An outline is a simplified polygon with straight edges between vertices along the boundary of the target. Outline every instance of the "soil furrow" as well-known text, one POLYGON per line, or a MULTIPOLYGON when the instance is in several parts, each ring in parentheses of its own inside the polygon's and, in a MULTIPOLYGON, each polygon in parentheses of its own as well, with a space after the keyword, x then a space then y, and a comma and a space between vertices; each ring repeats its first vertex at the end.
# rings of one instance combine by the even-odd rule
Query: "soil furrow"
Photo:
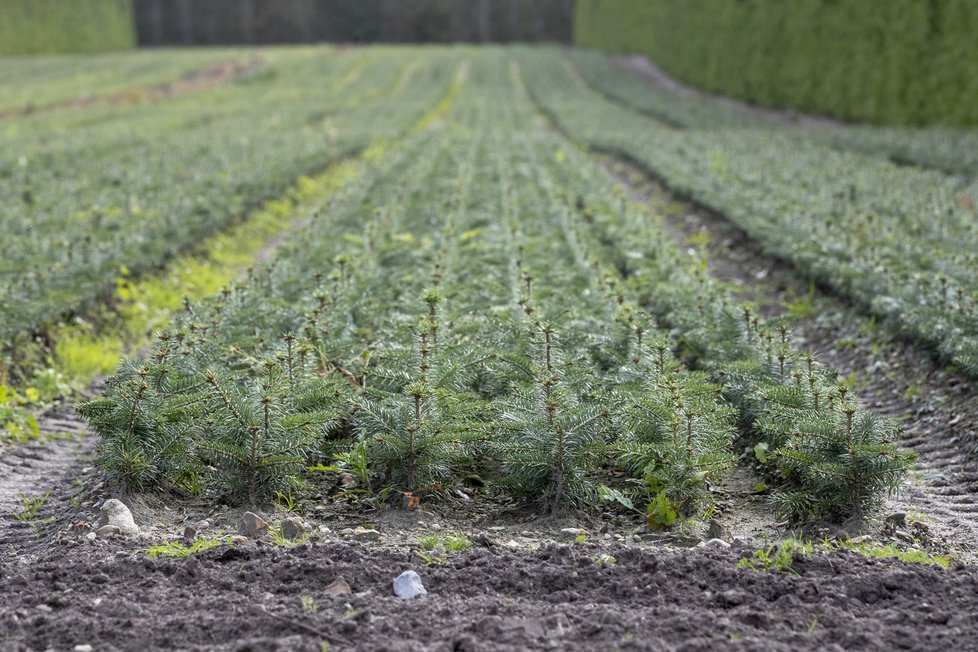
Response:
POLYGON ((70 526, 75 517, 79 517, 84 508, 94 508, 95 504, 85 504, 81 499, 84 492, 82 485, 89 471, 95 443, 95 439, 82 422, 76 421, 71 432, 80 433, 66 438, 62 429, 52 430, 41 429, 41 438, 46 440, 45 445, 33 449, 30 461, 18 464, 16 460, 23 457, 25 450, 15 445, 3 451, 0 461, 6 467, 0 477, 0 557, 16 557, 25 562, 45 550, 58 538, 57 534, 70 526), (36 501, 40 501, 34 513, 31 508, 36 501))

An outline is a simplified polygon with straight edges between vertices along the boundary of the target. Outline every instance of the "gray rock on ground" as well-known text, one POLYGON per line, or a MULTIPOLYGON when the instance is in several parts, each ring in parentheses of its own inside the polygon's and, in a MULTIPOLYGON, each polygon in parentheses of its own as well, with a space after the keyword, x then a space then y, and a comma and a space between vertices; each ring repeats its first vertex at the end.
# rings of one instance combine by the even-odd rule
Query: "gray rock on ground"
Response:
POLYGON ((251 537, 268 528, 268 523, 258 515, 249 511, 242 514, 239 526, 239 534, 247 537, 251 537))
POLYGON ((414 570, 408 570, 399 575, 393 582, 393 589, 394 593, 398 598, 405 599, 412 599, 418 597, 427 597, 427 592, 419 575, 414 570))
POLYGON ((897 527, 902 527, 906 525, 907 516, 906 512, 896 512, 886 516, 885 521, 897 527))
POLYGON ((139 528, 135 523, 131 512, 127 506, 117 499, 109 499, 102 505, 99 523, 99 528, 106 526, 113 526, 118 528, 121 534, 130 535, 134 535, 139 533, 139 528))
POLYGON ((284 538, 290 541, 294 541, 299 539, 306 533, 307 529, 306 525, 300 517, 292 516, 283 520, 281 524, 281 533, 284 538))
POLYGON ((352 536, 356 539, 362 541, 378 541, 381 537, 380 532, 375 529, 367 528, 358 525, 352 532, 352 536))

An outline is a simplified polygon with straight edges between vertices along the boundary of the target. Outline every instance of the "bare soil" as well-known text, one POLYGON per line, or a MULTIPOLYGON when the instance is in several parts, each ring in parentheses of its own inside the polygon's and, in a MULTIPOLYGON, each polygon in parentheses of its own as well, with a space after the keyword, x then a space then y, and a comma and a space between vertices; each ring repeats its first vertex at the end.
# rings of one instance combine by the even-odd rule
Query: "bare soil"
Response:
POLYGON ((72 414, 70 405, 60 405, 38 419, 42 439, 30 443, 6 447, 0 453, 0 560, 26 559, 44 552, 55 542, 59 530, 76 521, 79 506, 97 484, 93 479, 95 475, 91 462, 95 441, 86 424, 72 414), (32 499, 44 500, 34 518, 26 518, 24 502, 32 499))
POLYGON ((265 545, 213 549, 185 561, 149 560, 120 539, 53 551, 34 564, 2 567, 0 619, 4 650, 72 649, 76 645, 93 645, 97 650, 166 649, 195 650, 526 650, 530 649, 633 650, 973 650, 978 636, 978 571, 974 566, 943 571, 900 563, 882 563, 851 554, 836 553, 795 562, 791 573, 773 574, 734 568, 747 549, 677 551, 601 548, 550 544, 531 554, 485 547, 451 555, 444 563, 427 566, 409 549, 370 549, 350 544, 315 544, 286 549, 265 545), (429 593, 427 599, 400 600, 392 595, 391 580, 408 568, 418 571, 429 593), (343 577, 353 593, 332 596, 326 588, 343 577), (599 554, 613 554, 615 564, 595 563, 599 554))

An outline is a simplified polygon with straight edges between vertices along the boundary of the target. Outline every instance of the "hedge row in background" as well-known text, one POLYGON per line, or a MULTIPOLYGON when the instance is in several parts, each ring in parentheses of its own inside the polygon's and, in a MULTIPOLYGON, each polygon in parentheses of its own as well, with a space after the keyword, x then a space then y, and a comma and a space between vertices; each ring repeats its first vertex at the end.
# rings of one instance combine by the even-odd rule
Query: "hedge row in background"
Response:
POLYGON ((890 124, 978 124, 978 4, 972 0, 665 0, 578 0, 575 18, 575 40, 579 45, 613 51, 645 53, 673 76, 703 88, 764 105, 832 115, 849 120, 890 124))
POLYGON ((360 43, 385 42, 487 42, 544 41, 571 42, 574 0, 134 0, 138 41, 142 46, 337 42, 360 43))
POLYGON ((135 43, 135 34, 131 0, 1 0, 0 5, 0 55, 70 52, 89 52, 132 48, 135 43))

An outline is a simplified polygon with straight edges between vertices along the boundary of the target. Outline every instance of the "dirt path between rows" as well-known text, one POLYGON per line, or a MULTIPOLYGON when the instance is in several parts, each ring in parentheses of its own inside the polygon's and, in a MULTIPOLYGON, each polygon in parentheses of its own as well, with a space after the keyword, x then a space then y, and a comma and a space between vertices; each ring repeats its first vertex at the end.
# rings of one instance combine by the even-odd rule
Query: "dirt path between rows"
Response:
POLYGON ((144 88, 134 89, 107 95, 88 95, 38 107, 30 106, 0 111, 0 121, 13 118, 33 115, 37 113, 86 108, 97 104, 124 105, 150 102, 181 95, 207 90, 256 73, 266 66, 266 60, 260 56, 248 60, 238 61, 221 61, 200 69, 189 71, 176 80, 144 88))
POLYGON ((216 548, 184 561, 150 560, 126 544, 100 542, 57 551, 33 565, 2 567, 0 625, 6 650, 69 649, 90 644, 97 650, 458 650, 764 650, 968 650, 978 641, 978 568, 965 567, 944 571, 901 563, 882 563, 851 554, 833 553, 795 562, 790 573, 770 574, 735 567, 746 549, 677 551, 549 545, 529 554, 487 547, 454 554, 442 564, 426 566, 410 549, 371 549, 347 544, 304 544, 289 550, 266 545, 216 548), (429 596, 403 601, 392 594, 392 580, 405 569, 418 572, 429 596))
POLYGON ((660 91, 681 97, 695 99, 713 103, 722 107, 745 113, 773 125, 782 126, 797 126, 814 129, 837 128, 847 126, 844 122, 830 117, 801 114, 794 112, 758 106, 729 97, 711 94, 680 82, 666 73, 647 57, 643 55, 628 55, 616 58, 620 66, 631 73, 645 80, 660 91))
POLYGON ((947 369, 928 353, 885 330, 846 301, 820 288, 813 288, 789 263, 767 255, 746 234, 714 212, 678 200, 636 168, 605 157, 601 160, 607 172, 637 200, 648 205, 655 212, 667 215, 665 225, 683 248, 697 249, 691 239, 706 243, 708 270, 712 277, 729 285, 739 297, 760 302, 765 315, 784 314, 787 305, 798 301, 809 314, 797 316, 792 329, 799 347, 813 351, 822 363, 854 381, 869 410, 901 421, 905 429, 901 445, 920 454, 916 470, 899 493, 888 502, 887 511, 912 513, 924 520, 933 533, 950 541, 955 547, 974 555, 978 550, 978 387, 972 380, 947 369), (670 215, 668 207, 682 207, 670 215))
POLYGON ((30 443, 6 446, 0 453, 0 560, 27 560, 46 551, 59 537, 60 531, 74 520, 90 488, 95 437, 73 412, 71 403, 64 403, 38 418, 40 438, 30 443), (35 514, 28 513, 31 500, 41 501, 35 514))

